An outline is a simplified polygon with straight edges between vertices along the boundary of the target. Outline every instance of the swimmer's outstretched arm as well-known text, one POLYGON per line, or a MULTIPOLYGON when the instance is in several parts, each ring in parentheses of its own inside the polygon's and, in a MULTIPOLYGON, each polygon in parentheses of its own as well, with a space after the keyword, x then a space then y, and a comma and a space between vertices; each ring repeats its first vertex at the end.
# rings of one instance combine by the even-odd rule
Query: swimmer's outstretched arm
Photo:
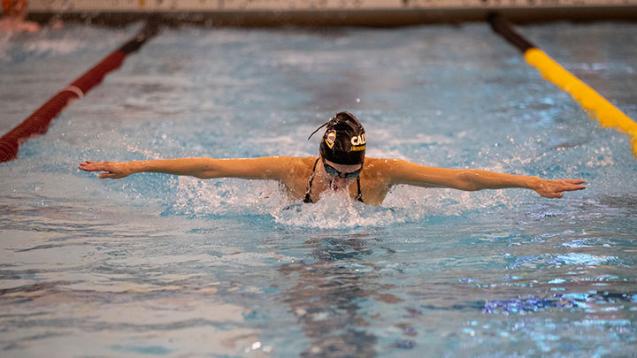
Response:
POLYGON ((474 191, 486 189, 521 188, 533 190, 543 197, 550 198, 561 198, 564 191, 572 191, 585 189, 585 181, 580 179, 544 179, 539 177, 507 174, 475 169, 454 169, 430 167, 425 166, 403 160, 392 160, 387 162, 390 168, 390 183, 394 185, 399 184, 405 184, 426 187, 438 187, 451 188, 468 191, 474 191))
POLYGON ((283 180, 291 173, 295 163, 295 157, 262 157, 256 158, 220 159, 212 158, 191 158, 148 160, 121 162, 95 162, 87 161, 80 164, 79 169, 92 172, 100 172, 99 178, 120 179, 132 174, 147 172, 151 172, 190 176, 203 179, 229 177, 248 179, 260 179, 283 180))

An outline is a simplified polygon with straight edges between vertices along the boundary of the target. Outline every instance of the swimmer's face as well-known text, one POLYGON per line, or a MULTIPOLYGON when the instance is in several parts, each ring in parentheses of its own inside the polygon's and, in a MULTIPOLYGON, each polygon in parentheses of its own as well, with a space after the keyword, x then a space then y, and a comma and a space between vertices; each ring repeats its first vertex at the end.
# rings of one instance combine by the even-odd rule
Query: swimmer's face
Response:
POLYGON ((354 164, 350 165, 334 163, 334 162, 328 160, 324 160, 324 165, 323 169, 328 177, 332 180, 332 188, 336 190, 347 187, 350 183, 356 179, 362 168, 362 164, 354 164))

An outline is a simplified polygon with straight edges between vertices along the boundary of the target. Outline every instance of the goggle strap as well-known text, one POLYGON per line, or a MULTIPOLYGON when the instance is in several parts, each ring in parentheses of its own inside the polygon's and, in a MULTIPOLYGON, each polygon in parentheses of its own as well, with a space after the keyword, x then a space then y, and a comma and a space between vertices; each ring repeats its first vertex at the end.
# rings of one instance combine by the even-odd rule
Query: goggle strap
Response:
MULTIPOLYGON (((313 135, 321 129, 330 124, 335 125, 341 122, 336 116, 332 116, 328 121, 324 123, 311 133, 307 140, 310 140, 313 135)), ((355 126, 354 124, 348 121, 344 121, 348 126, 354 130, 363 130, 361 129, 363 128, 358 125, 355 126)), ((349 114, 351 116, 355 118, 353 115, 349 114)))
MULTIPOLYGON (((335 116, 333 116, 326 122, 320 126, 314 131, 312 132, 308 138, 308 140, 317 132, 322 128, 328 125, 333 122, 337 119, 335 116)), ((333 125, 335 124, 337 123, 333 123, 333 125)))
POLYGON ((307 140, 310 140, 311 137, 322 128, 326 126, 329 122, 330 121, 326 122, 320 126, 314 131, 311 133, 307 140))

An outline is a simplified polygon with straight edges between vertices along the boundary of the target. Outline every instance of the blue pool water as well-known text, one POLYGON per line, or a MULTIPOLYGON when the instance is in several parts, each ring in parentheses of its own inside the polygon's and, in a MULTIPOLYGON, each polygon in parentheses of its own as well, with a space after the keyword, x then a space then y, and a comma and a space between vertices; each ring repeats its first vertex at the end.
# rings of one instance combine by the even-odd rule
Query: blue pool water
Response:
MULTIPOLYGON (((637 340, 637 164, 625 135, 599 126, 566 95, 539 77, 513 48, 479 24, 380 30, 361 29, 309 30, 167 29, 88 95, 65 110, 46 135, 26 142, 17 161, 0 165, 0 347, 3 356, 121 356, 436 356, 634 356, 637 340), (318 140, 306 141, 308 133, 340 109, 355 112, 367 125, 369 156, 403 158, 434 166, 471 167, 549 177, 579 177, 588 180, 588 190, 567 194, 563 200, 548 200, 526 190, 463 192, 441 189, 396 187, 381 207, 370 207, 330 195, 313 206, 290 202, 274 183, 233 180, 203 180, 154 174, 137 175, 118 181, 103 181, 76 169, 80 161, 202 156, 316 155, 318 140)), ((0 42, 0 76, 1 132, 11 129, 51 95, 129 37, 139 25, 117 30, 80 26, 28 35, 4 35, 0 42)), ((523 27, 522 32, 633 118, 637 116, 637 25, 603 23, 586 25, 558 24, 523 27)))

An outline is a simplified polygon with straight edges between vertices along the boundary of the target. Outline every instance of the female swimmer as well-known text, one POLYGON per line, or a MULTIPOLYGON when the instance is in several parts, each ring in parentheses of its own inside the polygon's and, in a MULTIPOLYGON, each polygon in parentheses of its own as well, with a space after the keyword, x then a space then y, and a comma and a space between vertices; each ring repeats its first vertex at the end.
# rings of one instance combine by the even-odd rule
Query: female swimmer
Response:
POLYGON ((452 188, 467 191, 487 189, 518 188, 532 189, 545 198, 562 198, 563 192, 585 189, 584 181, 580 179, 544 179, 538 177, 506 174, 474 169, 454 169, 430 167, 398 159, 365 158, 366 142, 365 131, 359 120, 350 112, 340 112, 319 128, 326 127, 321 143, 318 157, 272 157, 225 159, 205 158, 190 158, 120 162, 82 162, 79 169, 100 172, 99 178, 119 179, 135 173, 152 172, 191 176, 203 179, 227 177, 249 179, 275 180, 281 183, 292 197, 309 203, 318 201, 321 193, 328 190, 346 190, 353 199, 379 206, 393 186, 403 184, 424 187, 452 188))

